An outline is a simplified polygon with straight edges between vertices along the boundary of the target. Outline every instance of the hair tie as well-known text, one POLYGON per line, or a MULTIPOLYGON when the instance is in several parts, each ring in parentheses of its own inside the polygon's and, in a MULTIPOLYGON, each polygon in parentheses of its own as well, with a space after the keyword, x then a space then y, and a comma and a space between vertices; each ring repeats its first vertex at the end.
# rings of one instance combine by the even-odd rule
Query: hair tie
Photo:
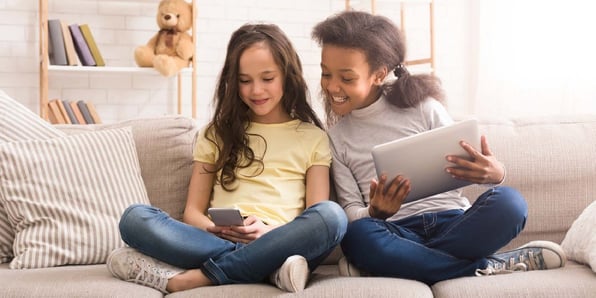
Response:
POLYGON ((396 78, 397 76, 398 80, 400 78, 409 75, 409 73, 405 66, 404 65, 400 63, 395 68, 393 72, 396 78))

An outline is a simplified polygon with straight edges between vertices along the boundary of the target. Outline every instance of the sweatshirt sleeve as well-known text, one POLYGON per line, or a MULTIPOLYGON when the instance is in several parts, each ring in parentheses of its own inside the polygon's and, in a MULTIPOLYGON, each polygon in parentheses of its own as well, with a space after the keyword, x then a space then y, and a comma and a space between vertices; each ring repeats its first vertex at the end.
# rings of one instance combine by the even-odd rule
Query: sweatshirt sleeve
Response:
POLYGON ((369 217, 368 207, 363 198, 357 182, 350 170, 344 163, 340 153, 335 149, 337 149, 331 141, 331 151, 333 156, 333 160, 331 166, 337 202, 344 210, 348 218, 349 222, 365 217, 369 217))
POLYGON ((423 102, 421 106, 422 117, 426 120, 428 130, 452 124, 454 122, 452 118, 449 114, 444 105, 435 99, 433 98, 429 98, 423 102))

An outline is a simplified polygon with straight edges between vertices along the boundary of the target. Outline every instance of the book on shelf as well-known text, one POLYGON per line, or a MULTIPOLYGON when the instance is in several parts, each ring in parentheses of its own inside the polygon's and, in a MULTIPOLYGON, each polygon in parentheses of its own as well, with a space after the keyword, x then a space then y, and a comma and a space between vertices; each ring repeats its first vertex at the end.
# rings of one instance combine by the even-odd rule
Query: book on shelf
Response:
POLYGON ((67 112, 62 100, 58 99, 54 99, 55 102, 59 109, 65 124, 72 124, 71 120, 67 112))
POLYGON ((52 124, 58 124, 58 121, 50 107, 49 102, 48 105, 48 111, 47 116, 48 114, 48 118, 47 120, 52 124))
POLYGON ((80 100, 78 102, 77 100, 77 105, 79 108, 84 119, 86 124, 93 124, 95 123, 88 108, 86 103, 84 101, 80 100))
POLYGON ((87 124, 80 110, 76 101, 72 101, 68 103, 71 107, 76 118, 80 125, 81 124, 87 124))
POLYGON ((66 22, 62 20, 60 20, 61 27, 63 36, 67 60, 69 66, 74 66, 78 65, 78 59, 71 33, 66 22))
POLYGON ((48 116, 51 124, 100 124, 102 123, 94 105, 92 103, 81 100, 77 100, 73 101, 57 99, 53 99, 48 102, 48 116))
POLYGON ((95 124, 100 124, 102 123, 98 113, 93 103, 91 102, 86 102, 87 106, 88 109, 95 124))
POLYGON ((68 65, 65 46, 64 39, 62 31, 62 26, 59 19, 48 19, 48 42, 49 52, 48 50, 49 61, 51 65, 68 65))
POLYGON ((71 33, 72 37, 78 57, 80 61, 83 66, 95 66, 96 63, 86 42, 80 29, 79 25, 75 23, 68 26, 71 33))
POLYGON ((63 100, 62 101, 63 105, 67 114, 67 115, 71 122, 71 124, 79 124, 78 120, 75 115, 73 111, 69 101, 63 100))
POLYGON ((101 54, 94 38, 88 25, 89 24, 82 24, 79 26, 82 34, 89 48, 97 66, 105 66, 105 63, 101 54))
POLYGON ((48 102, 48 112, 51 124, 66 124, 66 121, 58 104, 58 100, 54 99, 48 102))

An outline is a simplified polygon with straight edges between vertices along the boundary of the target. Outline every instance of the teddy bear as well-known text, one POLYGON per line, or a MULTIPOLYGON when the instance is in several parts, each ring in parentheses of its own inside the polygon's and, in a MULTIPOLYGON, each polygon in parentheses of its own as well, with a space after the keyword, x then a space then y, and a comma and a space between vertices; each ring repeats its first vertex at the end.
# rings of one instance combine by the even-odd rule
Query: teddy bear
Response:
POLYGON ((150 39, 146 45, 137 47, 134 53, 134 57, 138 66, 143 67, 153 67, 162 75, 168 77, 177 73, 183 68, 188 67, 194 52, 194 47, 191 36, 187 32, 192 26, 193 17, 192 14, 192 5, 184 0, 162 0, 159 4, 156 20, 160 30, 150 39))

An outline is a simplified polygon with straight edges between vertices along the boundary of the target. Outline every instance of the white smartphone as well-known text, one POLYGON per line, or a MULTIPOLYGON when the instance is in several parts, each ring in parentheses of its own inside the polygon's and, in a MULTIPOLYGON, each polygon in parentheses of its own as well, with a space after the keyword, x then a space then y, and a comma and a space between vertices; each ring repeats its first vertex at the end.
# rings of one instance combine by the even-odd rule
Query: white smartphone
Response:
POLYGON ((234 208, 209 208, 208 213, 215 225, 220 226, 243 226, 243 218, 239 210, 234 208))

